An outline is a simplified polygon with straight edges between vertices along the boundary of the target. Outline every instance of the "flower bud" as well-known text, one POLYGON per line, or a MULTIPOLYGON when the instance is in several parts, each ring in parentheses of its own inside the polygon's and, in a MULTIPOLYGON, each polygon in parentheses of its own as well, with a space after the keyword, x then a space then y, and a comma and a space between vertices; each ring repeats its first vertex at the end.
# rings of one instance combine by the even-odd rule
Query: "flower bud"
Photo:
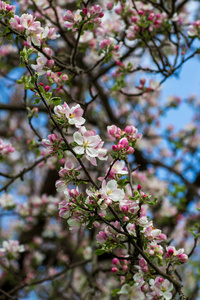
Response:
POLYGON ((54 65, 54 61, 55 60, 52 59, 48 60, 47 65, 49 68, 53 67, 54 65))
POLYGON ((127 271, 128 270, 128 266, 127 265, 123 265, 122 269, 124 270, 122 271, 127 271))
POLYGON ((121 209, 122 212, 124 213, 128 212, 128 206, 127 205, 123 205, 121 209))
POLYGON ((141 78, 140 81, 140 83, 143 87, 146 81, 146 79, 145 78, 141 78))
POLYGON ((167 248, 167 256, 168 258, 174 255, 175 254, 175 250, 173 246, 172 248, 171 246, 167 248))
POLYGON ((108 10, 112 10, 112 9, 114 5, 112 2, 107 3, 107 6, 106 6, 108 10))
POLYGON ((45 92, 47 92, 51 89, 50 88, 49 86, 45 86, 44 90, 45 88, 45 92))
POLYGON ((113 258, 112 260, 112 264, 115 265, 116 265, 120 264, 119 260, 117 258, 113 258))
POLYGON ((101 12, 100 11, 99 18, 101 18, 105 15, 103 14, 105 13, 101 12))
POLYGON ((183 263, 187 262, 188 260, 188 256, 185 254, 181 254, 177 256, 180 262, 183 263))
POLYGON ((69 77, 67 76, 69 75, 65 74, 62 76, 62 80, 65 81, 67 81, 69 77))
POLYGON ((122 145, 123 148, 126 148, 127 147, 129 143, 127 139, 128 138, 123 138, 118 142, 120 143, 117 145, 122 145))
POLYGON ((139 10, 138 13, 140 15, 144 15, 146 13, 142 10, 139 10))
POLYGON ((126 152, 128 155, 133 154, 135 152, 134 148, 129 146, 128 148, 127 146, 126 152))
POLYGON ((87 13, 87 8, 85 6, 82 11, 85 16, 87 13))
POLYGON ((138 19, 136 16, 133 16, 131 19, 132 22, 135 23, 139 20, 138 19))
POLYGON ((112 148, 113 151, 117 151, 118 149, 117 145, 113 145, 112 148))
POLYGON ((115 267, 112 267, 111 270, 112 273, 114 273, 118 271, 119 270, 115 267))

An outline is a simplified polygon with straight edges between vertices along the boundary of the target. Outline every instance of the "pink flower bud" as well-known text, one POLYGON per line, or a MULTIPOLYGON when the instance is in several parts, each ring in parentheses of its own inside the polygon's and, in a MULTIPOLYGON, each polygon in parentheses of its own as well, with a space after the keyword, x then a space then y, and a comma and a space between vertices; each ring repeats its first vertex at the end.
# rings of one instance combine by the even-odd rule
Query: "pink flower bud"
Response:
POLYGON ((99 16, 101 19, 104 15, 104 13, 102 12, 100 12, 99 16))
POLYGON ((128 270, 128 266, 127 265, 123 265, 122 269, 124 270, 122 271, 127 271, 128 270))
POLYGON ((140 81, 140 83, 143 87, 146 81, 146 79, 145 78, 141 78, 140 81))
POLYGON ((108 10, 112 10, 112 9, 114 5, 112 2, 107 3, 107 6, 106 6, 108 10))
POLYGON ((155 16, 155 15, 152 11, 149 16, 148 20, 153 20, 155 16))
POLYGON ((117 145, 113 145, 112 148, 113 151, 117 151, 118 149, 117 145))
POLYGON ((175 251, 174 247, 171 247, 171 246, 167 248, 167 256, 168 258, 174 255, 175 251))
POLYGON ((51 74, 51 71, 47 71, 46 75, 48 78, 51 74))
POLYGON ((132 134, 136 132, 136 128, 133 126, 126 126, 125 129, 124 129, 127 134, 132 134))
POLYGON ((41 86, 43 86, 43 83, 38 84, 41 86))
POLYGON ((114 125, 109 126, 107 127, 107 131, 109 135, 114 136, 117 132, 117 127, 114 125))
POLYGON ((126 153, 128 155, 133 154, 135 152, 134 148, 129 146, 128 148, 127 146, 126 153))
POLYGON ((141 189, 141 185, 138 184, 137 189, 139 192, 141 189))
POLYGON ((73 190, 69 190, 69 193, 70 197, 74 198, 79 195, 78 194, 78 193, 76 189, 71 189, 73 190))
POLYGON ((116 265, 120 264, 119 260, 117 258, 113 258, 112 260, 112 264, 115 265, 116 265))
POLYGON ((123 65, 123 63, 118 60, 116 63, 117 65, 118 66, 122 67, 123 65))
POLYGON ((54 65, 54 61, 55 60, 52 59, 48 60, 47 65, 49 68, 53 67, 54 65))
POLYGON ((116 139, 120 139, 121 135, 120 134, 116 134, 115 137, 116 139))
POLYGON ((138 21, 138 17, 134 16, 131 18, 131 20, 134 24, 135 23, 138 21))
POLYGON ((147 92, 151 92, 152 90, 152 88, 151 87, 147 87, 146 90, 147 92))
POLYGON ((99 48, 106 49, 109 45, 110 47, 111 42, 109 41, 111 40, 105 39, 101 41, 99 45, 101 47, 99 48))
POLYGON ((129 143, 127 139, 128 138, 122 138, 119 142, 119 144, 123 146, 123 148, 126 148, 127 147, 129 143))
POLYGON ((153 25, 159 25, 160 24, 159 20, 155 20, 153 23, 155 24, 153 25))
POLYGON ((117 150, 119 150, 119 151, 124 149, 124 146, 122 144, 118 144, 117 146, 117 150))
POLYGON ((51 89, 50 88, 49 86, 45 86, 44 90, 45 88, 45 92, 47 92, 51 89))
POLYGON ((164 282, 164 279, 160 277, 158 279, 159 284, 160 283, 164 282))
POLYGON ((63 82, 64 81, 67 81, 69 78, 67 74, 64 74, 62 77, 63 82))
POLYGON ((122 10, 122 7, 119 7, 115 9, 115 13, 117 14, 121 14, 122 10))
POLYGON ((128 212, 128 206, 127 205, 123 205, 121 209, 122 212, 124 213, 128 212))
POLYGON ((87 8, 85 6, 82 11, 85 16, 87 13, 87 8))
POLYGON ((128 222, 129 221, 129 217, 128 216, 124 216, 123 221, 128 222))
POLYGON ((112 273, 114 273, 118 271, 119 270, 115 267, 112 267, 111 270, 112 273))
POLYGON ((187 262, 188 260, 188 256, 185 254, 181 254, 177 256, 180 262, 183 263, 187 262))
POLYGON ((139 10, 138 13, 140 15, 144 15, 146 13, 142 10, 139 10))

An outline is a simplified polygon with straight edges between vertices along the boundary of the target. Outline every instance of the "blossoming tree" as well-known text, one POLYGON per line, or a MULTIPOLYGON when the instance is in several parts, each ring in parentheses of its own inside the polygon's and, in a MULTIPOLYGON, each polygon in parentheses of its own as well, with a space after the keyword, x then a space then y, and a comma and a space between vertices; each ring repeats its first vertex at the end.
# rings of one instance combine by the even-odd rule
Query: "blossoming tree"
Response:
POLYGON ((63 1, 59 0, 21 0, 17 3, 7 3, 0 0, 1 56, 0 82, 2 86, 2 100, 0 106, 1 125, 0 154, 1 165, 0 174, 0 214, 2 223, 0 257, 0 299, 85 299, 124 300, 198 299, 199 265, 199 201, 200 175, 198 167, 199 155, 199 124, 198 111, 200 103, 194 96, 183 100, 173 95, 166 102, 160 101, 161 89, 167 79, 180 71, 181 66, 200 53, 196 42, 200 36, 200 22, 196 16, 200 5, 191 0, 96 0, 63 1), (181 102, 194 109, 194 120, 179 132, 171 124, 161 129, 160 120, 166 112, 180 106, 181 102))

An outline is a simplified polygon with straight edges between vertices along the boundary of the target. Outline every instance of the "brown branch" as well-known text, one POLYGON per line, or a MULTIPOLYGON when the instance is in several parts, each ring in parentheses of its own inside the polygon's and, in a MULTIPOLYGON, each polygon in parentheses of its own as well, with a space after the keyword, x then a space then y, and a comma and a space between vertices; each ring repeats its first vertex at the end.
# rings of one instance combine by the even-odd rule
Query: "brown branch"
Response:
POLYGON ((5 185, 0 189, 0 193, 1 192, 5 190, 6 191, 7 189, 16 179, 21 178, 23 181, 23 178, 24 174, 25 174, 31 170, 36 166, 43 161, 47 160, 50 156, 45 156, 47 157, 43 157, 36 161, 30 166, 26 168, 25 168, 16 175, 12 176, 11 180, 5 185))

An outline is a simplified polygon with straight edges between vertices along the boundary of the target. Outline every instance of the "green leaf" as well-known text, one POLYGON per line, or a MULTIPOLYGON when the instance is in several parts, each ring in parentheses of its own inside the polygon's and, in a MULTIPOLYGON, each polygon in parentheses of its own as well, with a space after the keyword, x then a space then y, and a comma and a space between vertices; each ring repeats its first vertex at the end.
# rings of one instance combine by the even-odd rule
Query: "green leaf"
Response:
POLYGON ((52 104, 55 106, 59 105, 61 102, 62 101, 60 97, 53 97, 52 99, 51 97, 52 104))
POLYGON ((114 289, 113 291, 112 289, 111 295, 114 297, 117 295, 120 290, 121 289, 114 289))
POLYGON ((157 202, 158 198, 156 197, 153 201, 149 202, 146 202, 150 205, 155 205, 157 202))
POLYGON ((34 102, 32 103, 35 104, 39 104, 41 100, 40 98, 36 98, 34 102))
POLYGON ((101 249, 97 249, 95 252, 95 254, 99 256, 103 254, 104 254, 105 251, 101 249))

